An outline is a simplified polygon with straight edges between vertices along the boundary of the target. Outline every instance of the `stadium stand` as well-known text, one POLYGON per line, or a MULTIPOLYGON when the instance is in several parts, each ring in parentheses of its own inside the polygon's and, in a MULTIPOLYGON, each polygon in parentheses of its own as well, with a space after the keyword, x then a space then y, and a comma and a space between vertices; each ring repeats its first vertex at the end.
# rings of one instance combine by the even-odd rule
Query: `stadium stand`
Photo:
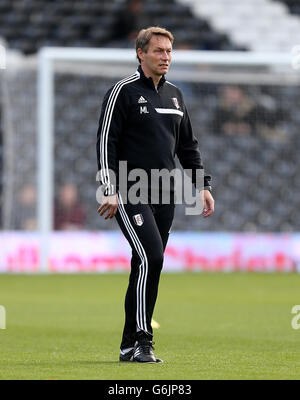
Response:
MULTIPOLYGON (((299 199, 294 193, 300 189, 300 183, 297 168, 299 137, 298 131, 300 98, 298 85, 225 85, 220 83, 178 82, 184 93, 207 170, 213 174, 214 195, 217 205, 214 216, 208 220, 186 217, 183 206, 177 205, 173 229, 211 231, 299 231, 299 199), (235 101, 239 103, 242 107, 235 107, 235 101)), ((80 190, 78 202, 85 212, 81 228, 92 230, 116 229, 116 223, 105 221, 96 214, 97 204, 90 205, 95 198, 95 172, 96 168, 95 139, 101 103, 104 93, 116 81, 108 78, 66 73, 55 73, 55 193, 57 199, 62 186, 74 183, 80 190)), ((20 50, 26 54, 34 54, 42 45, 79 46, 129 46, 131 31, 124 20, 122 29, 128 37, 125 41, 116 34, 116 23, 121 20, 126 3, 119 1, 83 1, 46 2, 39 0, 16 1, 2 0, 0 4, 0 35, 5 36, 10 47, 20 50)), ((36 71, 25 69, 8 77, 9 99, 15 112, 10 114, 14 137, 10 142, 9 154, 13 157, 11 164, 12 172, 6 179, 15 188, 21 188, 25 185, 34 185, 36 181, 36 136, 32 127, 36 125, 36 85, 36 71)), ((143 9, 153 24, 161 24, 175 32, 178 46, 184 48, 238 50, 243 43, 234 44, 224 35, 215 31, 213 21, 203 11, 208 2, 202 1, 201 15, 193 8, 192 1, 145 1, 143 9)), ((5 229, 21 229, 35 226, 32 219, 24 224, 23 217, 12 207, 24 198, 10 187, 11 197, 7 203, 12 208, 6 213, 5 229)), ((36 201, 32 191, 27 190, 28 195, 25 200, 31 213, 36 201)), ((228 9, 224 16, 232 20, 236 17, 228 9)), ((246 11, 250 1, 243 1, 246 11)), ((210 0, 211 8, 216 4, 216 0, 210 0)), ((287 9, 279 3, 278 10, 287 9)), ((272 21, 277 21, 274 15, 281 16, 274 12, 272 21)))
MULTIPOLYGON (((19 50, 26 54, 33 54, 42 46, 72 46, 93 47, 106 46, 111 47, 111 45, 124 47, 132 46, 132 36, 119 40, 117 33, 125 34, 120 25, 120 16, 128 6, 125 0, 104 0, 100 2, 96 0, 75 1, 71 0, 57 1, 26 0, 0 0, 0 35, 6 39, 10 48, 19 50)), ((131 0, 130 2, 141 3, 138 19, 144 21, 142 14, 147 15, 147 21, 149 25, 161 25, 173 31, 176 35, 178 44, 198 49, 233 50, 241 48, 232 44, 226 35, 215 32, 204 19, 195 17, 188 6, 180 4, 174 0, 168 0, 163 2, 146 0, 131 0)), ((131 19, 129 23, 136 21, 131 19)))
MULTIPOLYGON (((177 217, 174 221, 174 229, 187 230, 222 231, 289 231, 299 227, 299 199, 294 193, 300 184, 297 169, 297 150, 300 140, 297 128, 299 117, 295 110, 300 104, 299 88, 281 86, 277 87, 264 85, 255 88, 245 85, 236 85, 229 87, 219 84, 189 83, 190 89, 187 102, 196 135, 199 141, 207 171, 213 172, 214 182, 214 195, 218 204, 213 218, 206 220, 199 218, 186 218, 184 206, 179 204, 176 209, 177 217), (220 93, 226 89, 242 92, 251 104, 255 104, 250 120, 244 119, 249 125, 248 131, 239 130, 239 126, 231 132, 224 131, 221 125, 215 126, 215 118, 224 102, 220 93)), ((113 81, 108 79, 99 81, 94 77, 75 77, 58 74, 56 80, 57 91, 56 114, 57 120, 55 138, 56 167, 55 173, 56 191, 67 181, 78 183, 81 189, 81 200, 87 211, 86 225, 88 229, 116 229, 115 223, 95 217, 95 210, 90 205, 90 199, 95 197, 94 164, 90 160, 94 160, 94 139, 102 96, 113 81), (68 91, 68 97, 59 96, 68 91), (62 170, 70 173, 62 176, 62 170), (76 149, 81 148, 80 156, 76 149), (71 96, 72 104, 68 103, 71 96), (82 133, 74 135, 75 131, 82 133)))
POLYGON ((298 0, 272 0, 274 1, 278 1, 284 3, 288 7, 290 12, 293 14, 300 15, 300 4, 298 0))
MULTIPOLYGON (((300 43, 300 20, 298 16, 290 14, 288 7, 282 2, 271 0, 245 0, 241 1, 231 0, 203 0, 199 1, 195 0, 179 0, 182 4, 189 5, 197 17, 207 19, 213 28, 218 32, 227 34, 235 45, 244 46, 251 50, 262 51, 290 51, 293 45, 300 43)), ((299 2, 286 1, 286 3, 294 4, 299 6, 299 2)))

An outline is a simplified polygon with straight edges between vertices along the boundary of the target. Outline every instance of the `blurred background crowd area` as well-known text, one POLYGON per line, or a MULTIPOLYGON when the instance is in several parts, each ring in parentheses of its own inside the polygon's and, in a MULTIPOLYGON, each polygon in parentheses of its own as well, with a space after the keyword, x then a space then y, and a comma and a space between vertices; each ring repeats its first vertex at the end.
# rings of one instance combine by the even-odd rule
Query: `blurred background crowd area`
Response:
POLYGON ((26 54, 34 54, 41 46, 116 47, 132 47, 137 33, 141 28, 151 25, 160 25, 174 32, 176 39, 175 48, 190 48, 202 50, 237 50, 248 49, 285 50, 290 47, 291 41, 299 42, 299 22, 300 6, 298 0, 165 0, 66 0, 62 1, 28 0, 0 0, 0 36, 4 37, 11 48, 17 49, 26 54))
MULTIPOLYGON (((229 81, 220 79, 212 81, 185 78, 184 80, 172 81, 182 89, 207 171, 212 174, 216 209, 214 216, 208 220, 186 217, 184 205, 177 205, 173 229, 178 230, 273 232, 298 231, 300 225, 298 192, 300 187, 298 162, 300 86, 284 81, 229 81)), ((33 58, 41 46, 63 46, 132 48, 138 31, 145 26, 160 25, 172 31, 175 37, 174 49, 183 49, 235 51, 290 51, 292 46, 300 42, 300 2, 296 0, 206 0, 126 1, 116 0, 104 1, 88 0, 82 1, 0 0, 0 37, 4 38, 8 47, 33 58)), ((71 71, 55 73, 55 196, 53 218, 55 230, 108 230, 117 228, 115 221, 105 221, 97 215, 96 190, 96 158, 95 141, 103 94, 117 80, 104 75, 75 74, 71 71)), ((0 152, 1 228, 8 230, 36 230, 37 175, 36 104, 36 71, 25 69, 14 73, 7 71, 6 79, 2 79, 0 152)), ((256 75, 255 69, 248 76, 256 75)))
POLYGON ((173 31, 176 36, 176 47, 204 49, 237 49, 225 35, 214 31, 207 20, 195 17, 190 7, 174 0, 155 1, 143 0, 132 0, 128 1, 116 0, 95 0, 75 1, 71 0, 57 1, 25 0, 21 1, 13 0, 1 0, 0 9, 0 35, 5 37, 10 47, 18 49, 27 54, 35 53, 40 47, 49 45, 54 46, 103 47, 132 47, 138 31, 146 26, 155 25, 163 26, 173 31))

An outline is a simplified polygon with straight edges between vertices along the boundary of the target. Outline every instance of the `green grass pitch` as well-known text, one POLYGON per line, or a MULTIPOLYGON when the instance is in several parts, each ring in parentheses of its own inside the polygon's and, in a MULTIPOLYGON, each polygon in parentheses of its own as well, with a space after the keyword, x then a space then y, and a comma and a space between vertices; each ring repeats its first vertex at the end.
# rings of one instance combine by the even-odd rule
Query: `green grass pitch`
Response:
POLYGON ((127 274, 99 275, 68 275, 32 276, 0 275, 0 304, 6 308, 7 320, 7 330, 0 330, 0 379, 98 379, 102 380, 135 379, 196 379, 300 379, 300 330, 294 330, 291 325, 293 305, 300 304, 300 276, 295 274, 251 274, 243 273, 221 274, 186 273, 182 274, 162 274, 159 293, 154 317, 160 324, 160 328, 154 331, 155 354, 166 361, 162 364, 144 365, 118 362, 119 347, 124 318, 123 304, 128 278, 127 274))

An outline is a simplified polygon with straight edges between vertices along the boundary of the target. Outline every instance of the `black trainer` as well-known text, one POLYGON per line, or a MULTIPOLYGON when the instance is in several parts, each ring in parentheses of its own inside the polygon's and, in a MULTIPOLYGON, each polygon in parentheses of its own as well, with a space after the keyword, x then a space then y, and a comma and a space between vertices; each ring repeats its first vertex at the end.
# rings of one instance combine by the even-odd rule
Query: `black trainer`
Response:
POLYGON ((133 356, 133 361, 143 363, 156 363, 156 359, 153 352, 153 349, 154 351, 151 340, 150 342, 142 343, 138 343, 133 356))
POLYGON ((136 344, 133 357, 133 361, 143 363, 159 363, 163 362, 163 360, 156 358, 153 351, 154 349, 153 345, 154 343, 146 337, 142 335, 140 335, 136 344))
POLYGON ((124 362, 128 362, 133 361, 133 357, 135 348, 132 348, 132 349, 126 352, 125 352, 121 350, 120 351, 119 361, 124 362))
MULTIPOLYGON (((125 353, 121 350, 120 352, 119 361, 122 362, 131 362, 136 361, 133 358, 134 353, 134 349, 131 350, 125 353)), ((164 361, 156 357, 156 363, 161 363, 164 361)))

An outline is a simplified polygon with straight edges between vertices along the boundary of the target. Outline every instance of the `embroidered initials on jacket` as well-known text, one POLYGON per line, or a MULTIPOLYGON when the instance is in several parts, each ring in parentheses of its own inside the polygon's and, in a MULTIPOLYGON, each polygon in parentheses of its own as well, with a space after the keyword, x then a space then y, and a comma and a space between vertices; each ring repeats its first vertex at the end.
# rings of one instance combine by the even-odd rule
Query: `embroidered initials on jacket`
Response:
POLYGON ((148 114, 149 113, 147 109, 147 106, 140 106, 140 114, 144 114, 142 113, 148 114))

